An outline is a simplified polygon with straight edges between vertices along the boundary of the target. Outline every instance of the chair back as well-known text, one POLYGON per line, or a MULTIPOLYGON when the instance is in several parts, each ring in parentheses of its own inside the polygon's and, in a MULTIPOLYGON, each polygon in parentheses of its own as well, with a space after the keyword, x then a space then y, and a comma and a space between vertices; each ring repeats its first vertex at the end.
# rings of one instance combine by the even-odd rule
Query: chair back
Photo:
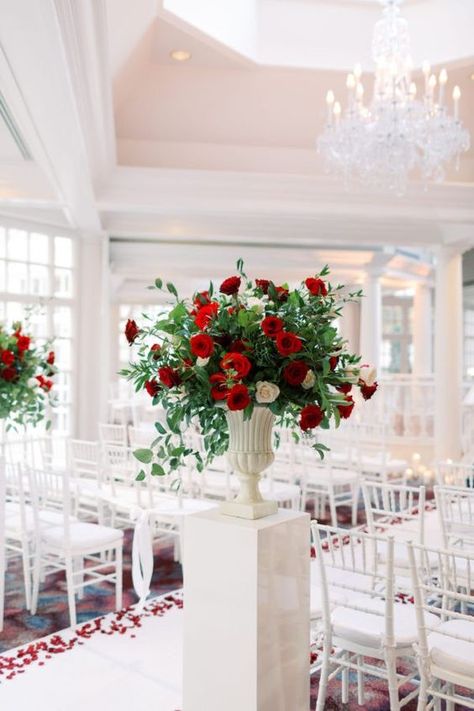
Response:
POLYGON ((445 548, 450 548, 454 546, 474 550, 474 490, 463 487, 434 486, 438 514, 441 526, 445 548))
POLYGON ((94 441, 80 440, 75 439, 70 441, 69 446, 69 460, 72 472, 75 478, 84 478, 100 481, 100 444, 94 441))
POLYGON ((127 440, 127 429, 125 425, 119 424, 99 423, 99 439, 102 444, 114 444, 126 447, 128 443, 127 440))
POLYGON ((368 531, 372 534, 386 535, 394 531, 392 526, 398 524, 403 525, 403 531, 406 532, 405 540, 415 538, 417 543, 424 543, 425 503, 426 492, 424 486, 417 487, 395 484, 390 484, 364 479, 362 483, 362 488, 368 531))
POLYGON ((316 562, 319 568, 322 605, 323 628, 327 634, 331 634, 331 597, 345 600, 339 606, 352 610, 355 615, 363 612, 384 616, 386 644, 394 644, 393 610, 395 589, 394 572, 394 549, 392 537, 386 538, 350 529, 344 529, 321 525, 312 520, 311 527, 312 540, 316 551, 316 562), (383 566, 378 564, 381 545, 386 553, 386 560, 383 566), (338 570, 338 575, 330 574, 338 570), (331 595, 329 591, 329 583, 331 588, 331 595))
MULTIPOLYGON (((48 522, 47 512, 62 513, 64 547, 69 547, 70 541, 70 527, 72 507, 70 489, 69 474, 67 470, 60 472, 32 467, 25 468, 33 515, 37 540, 39 540, 41 529, 48 522)), ((50 525, 58 525, 56 520, 50 525)))
POLYGON ((467 487, 474 489, 474 469, 473 465, 465 462, 461 462, 443 461, 436 464, 436 475, 438 486, 444 486, 467 487))

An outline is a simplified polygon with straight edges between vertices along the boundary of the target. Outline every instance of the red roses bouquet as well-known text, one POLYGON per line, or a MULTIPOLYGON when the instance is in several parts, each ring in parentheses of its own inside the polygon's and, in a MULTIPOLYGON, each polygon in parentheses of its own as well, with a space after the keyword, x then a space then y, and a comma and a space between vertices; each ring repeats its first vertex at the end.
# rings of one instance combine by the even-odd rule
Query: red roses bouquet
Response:
POLYGON ((4 419, 9 421, 8 427, 15 423, 24 425, 29 424, 35 425, 44 418, 45 405, 53 403, 51 390, 53 386, 52 376, 57 372, 55 365, 55 353, 49 349, 49 345, 35 346, 33 338, 25 333, 20 322, 15 322, 11 331, 0 325, 0 419, 4 419))
MULTIPOLYGON (((243 410, 245 418, 250 418, 255 406, 267 406, 276 416, 278 422, 307 433, 318 427, 328 429, 332 419, 337 427, 341 420, 351 416, 355 403, 351 393, 354 387, 359 387, 364 398, 369 399, 377 388, 374 368, 358 365, 359 357, 349 353, 334 324, 345 302, 360 297, 361 291, 342 296, 342 286, 333 287, 326 279, 330 271, 326 266, 319 274, 309 277, 295 289, 263 279, 248 280, 240 259, 237 265, 238 274, 225 280, 216 294, 212 282, 206 291, 196 293, 191 301, 180 299, 173 284, 169 283, 164 288, 161 279, 156 280, 154 287, 160 290, 166 289, 176 300, 168 315, 149 326, 139 327, 133 320, 127 323, 125 333, 128 341, 139 345, 138 360, 120 374, 134 381, 137 391, 145 388, 155 403, 163 406, 167 413, 167 427, 156 423, 158 435, 150 449, 137 451, 136 457, 145 463, 152 463, 156 449, 156 461, 152 466, 152 473, 164 474, 163 462, 172 470, 179 467, 184 457, 193 454, 202 467, 200 454, 187 449, 181 433, 192 421, 198 423, 203 434, 209 459, 225 451, 228 439, 224 409, 243 410)), ((322 457, 326 447, 316 442, 314 446, 322 457)))

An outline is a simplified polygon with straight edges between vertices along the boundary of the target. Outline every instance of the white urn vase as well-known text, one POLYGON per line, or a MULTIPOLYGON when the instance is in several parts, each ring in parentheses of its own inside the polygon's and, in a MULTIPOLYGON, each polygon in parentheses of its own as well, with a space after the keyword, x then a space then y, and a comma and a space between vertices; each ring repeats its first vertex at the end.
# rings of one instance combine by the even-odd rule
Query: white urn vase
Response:
POLYGON ((272 448, 272 430, 274 422, 274 414, 265 406, 256 406, 250 419, 244 420, 243 411, 230 411, 226 413, 229 431, 229 445, 227 453, 228 460, 240 483, 239 493, 233 501, 221 503, 220 508, 221 513, 232 516, 249 519, 256 519, 276 513, 278 509, 277 502, 264 500, 259 489, 260 474, 271 465, 274 460, 274 454, 272 448))

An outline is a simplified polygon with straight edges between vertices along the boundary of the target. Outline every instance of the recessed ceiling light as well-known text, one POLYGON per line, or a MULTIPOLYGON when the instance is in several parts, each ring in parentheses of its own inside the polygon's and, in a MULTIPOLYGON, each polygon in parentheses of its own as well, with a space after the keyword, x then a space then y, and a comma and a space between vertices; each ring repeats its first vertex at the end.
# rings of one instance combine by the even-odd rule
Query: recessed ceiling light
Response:
POLYGON ((170 57, 174 60, 179 62, 183 62, 188 60, 192 57, 191 53, 185 50, 174 50, 170 52, 170 57))
POLYGON ((472 73, 471 73, 470 77, 473 82, 474 80, 474 72, 472 73))

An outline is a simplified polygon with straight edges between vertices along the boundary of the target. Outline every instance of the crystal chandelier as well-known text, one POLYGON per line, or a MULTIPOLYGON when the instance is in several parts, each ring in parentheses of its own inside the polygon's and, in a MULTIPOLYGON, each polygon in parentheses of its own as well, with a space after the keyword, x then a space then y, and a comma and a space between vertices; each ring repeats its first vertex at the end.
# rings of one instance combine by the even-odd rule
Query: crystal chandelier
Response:
POLYGON ((444 178, 446 164, 455 159, 458 168, 460 154, 468 150, 470 142, 469 134, 459 120, 460 88, 455 86, 452 93, 453 109, 452 114, 446 102, 447 72, 443 68, 438 77, 432 73, 428 61, 423 64, 423 87, 421 93, 412 79, 412 67, 407 21, 400 16, 399 0, 381 0, 384 7, 382 19, 376 23, 373 39, 372 52, 376 67, 371 101, 364 103, 365 90, 361 80, 362 71, 359 63, 347 77, 348 102, 344 113, 332 90, 327 93, 327 120, 325 130, 318 140, 318 150, 324 157, 328 171, 342 175, 347 183, 356 179, 370 186, 392 190, 400 194, 404 192, 410 174, 418 173, 424 181, 433 180, 440 183, 444 178))

